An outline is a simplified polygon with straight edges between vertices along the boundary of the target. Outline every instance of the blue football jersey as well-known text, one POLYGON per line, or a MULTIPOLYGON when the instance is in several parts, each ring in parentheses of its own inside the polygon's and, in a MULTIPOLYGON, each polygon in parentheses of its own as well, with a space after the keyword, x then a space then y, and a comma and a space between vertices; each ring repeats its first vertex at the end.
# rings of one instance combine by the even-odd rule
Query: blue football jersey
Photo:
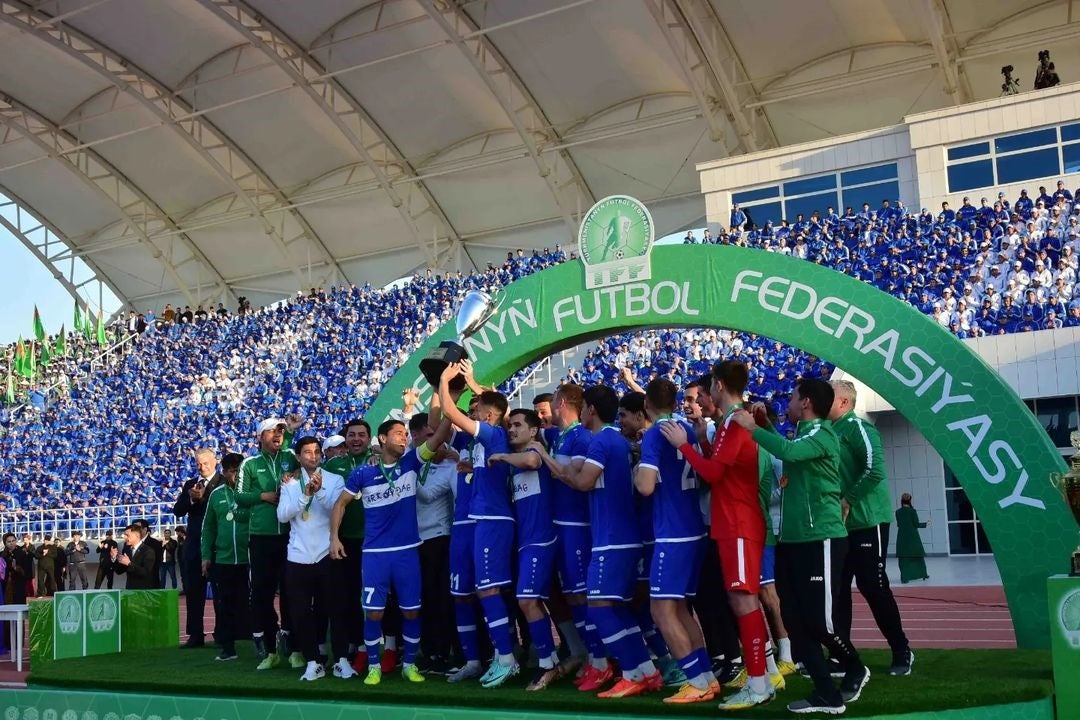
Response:
MULTIPOLYGON (((700 510, 698 478, 682 454, 665 439, 658 423, 647 431, 642 441, 642 452, 639 468, 650 468, 657 471, 657 484, 652 496, 653 530, 657 541, 677 542, 693 540, 705 536, 705 529, 700 510)), ((696 449, 695 434, 693 428, 685 422, 673 420, 663 422, 680 422, 696 449)))
POLYGON ((605 426, 593 436, 590 442, 585 462, 599 467, 602 471, 595 486, 589 493, 590 518, 593 550, 619 549, 641 547, 641 538, 637 522, 631 471, 631 450, 628 441, 613 426, 605 426))
POLYGON ((474 446, 474 456, 477 448, 481 448, 482 452, 474 461, 473 480, 473 494, 469 517, 475 520, 514 520, 509 485, 509 475, 510 467, 505 463, 499 463, 494 467, 488 467, 487 458, 498 453, 510 453, 510 448, 507 433, 502 427, 495 427, 483 422, 477 423, 476 442, 474 446))
MULTIPOLYGON (((469 518, 473 494, 473 472, 465 473, 458 472, 456 476, 457 489, 455 494, 454 517, 453 524, 469 524, 476 522, 469 518)), ((460 461, 469 460, 479 455, 480 465, 484 462, 483 449, 470 434, 456 431, 450 445, 458 451, 460 461)))
POLYGON ((416 449, 410 449, 392 466, 360 466, 353 470, 346 483, 346 489, 363 502, 365 517, 365 534, 363 548, 365 552, 382 552, 417 547, 420 543, 416 511, 416 492, 419 471, 424 465, 416 449))
POLYGON ((517 540, 519 548, 531 545, 547 545, 556 538, 552 520, 553 480, 547 467, 542 464, 537 470, 512 469, 512 488, 515 517, 517 521, 517 540))
MULTIPOLYGON (((588 493, 579 491, 556 479, 553 483, 553 522, 558 525, 589 526, 590 520, 588 493)), ((568 465, 576 458, 585 459, 593 435, 581 424, 576 424, 568 430, 561 432, 554 428, 548 431, 547 437, 552 456, 561 464, 568 465)))

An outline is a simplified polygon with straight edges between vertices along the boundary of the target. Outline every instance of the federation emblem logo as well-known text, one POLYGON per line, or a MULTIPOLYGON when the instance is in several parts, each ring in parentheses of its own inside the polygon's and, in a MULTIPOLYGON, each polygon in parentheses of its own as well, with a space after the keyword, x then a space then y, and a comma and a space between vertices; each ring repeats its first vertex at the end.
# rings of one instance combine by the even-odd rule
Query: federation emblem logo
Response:
POLYGON ((116 602, 110 595, 97 595, 90 601, 87 613, 91 627, 94 632, 108 632, 114 627, 118 614, 116 602))
POLYGON ((1058 609, 1058 619, 1062 630, 1071 647, 1075 649, 1080 649, 1080 590, 1074 590, 1064 597, 1058 609))
POLYGON ((651 215, 643 203, 629 196, 613 195, 598 201, 585 215, 579 228, 578 241, 583 261, 586 267, 586 288, 591 289, 635 281, 648 280, 651 276, 649 257, 655 237, 655 229, 651 215))
POLYGON ((82 619, 82 609, 80 601, 76 598, 71 596, 65 596, 59 603, 55 610, 58 623, 61 633, 69 635, 78 633, 81 627, 82 619))

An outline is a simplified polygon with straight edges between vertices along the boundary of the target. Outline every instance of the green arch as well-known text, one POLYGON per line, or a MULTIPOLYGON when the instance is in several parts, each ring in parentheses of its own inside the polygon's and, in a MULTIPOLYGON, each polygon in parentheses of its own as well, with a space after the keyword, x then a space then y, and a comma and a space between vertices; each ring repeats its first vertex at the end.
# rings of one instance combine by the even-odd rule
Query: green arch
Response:
MULTIPOLYGON (((1045 648, 1049 643, 1045 578, 1067 570, 1068 551, 1075 539, 1075 524, 1064 502, 1048 482, 1050 472, 1065 470, 1065 463, 1043 429, 1015 392, 966 345, 914 308, 865 283, 823 267, 776 254, 730 246, 659 246, 652 252, 650 280, 587 290, 584 265, 572 261, 524 278, 502 289, 500 310, 467 345, 481 383, 499 383, 523 367, 553 353, 591 339, 643 327, 722 327, 769 336, 829 360, 869 385, 917 427, 956 474, 980 518, 992 544, 1008 598, 1018 645, 1045 648)), ((383 419, 399 404, 402 391, 411 385, 427 389, 417 364, 427 351, 454 334, 452 321, 433 334, 388 383, 373 404, 368 418, 383 419)))

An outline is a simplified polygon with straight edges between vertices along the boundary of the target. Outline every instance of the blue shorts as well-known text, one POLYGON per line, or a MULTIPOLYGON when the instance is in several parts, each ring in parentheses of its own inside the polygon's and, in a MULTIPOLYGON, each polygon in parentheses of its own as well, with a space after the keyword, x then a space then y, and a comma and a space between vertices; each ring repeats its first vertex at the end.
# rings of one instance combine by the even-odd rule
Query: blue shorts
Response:
POLYGON ((549 599, 552 584, 556 550, 556 541, 545 545, 529 545, 519 549, 518 556, 517 598, 532 598, 549 599))
POLYGON ((631 601, 634 595, 637 575, 637 567, 642 558, 640 547, 625 549, 593 551, 587 572, 587 592, 589 600, 631 601))
POLYGON ((639 582, 649 583, 651 578, 650 570, 652 562, 656 542, 644 543, 640 553, 640 558, 636 570, 636 580, 639 582))
POLYGON ((362 569, 363 589, 363 604, 365 611, 381 611, 385 609, 388 595, 392 588, 402 611, 419 610, 421 597, 420 564, 418 547, 386 552, 365 552, 362 569))
POLYGON ((775 551, 776 549, 774 545, 765 545, 764 547, 760 575, 760 585, 772 584, 775 583, 775 551))
POLYGON ((475 591, 474 560, 473 556, 475 529, 475 523, 454 524, 451 528, 449 558, 450 588, 451 595, 458 596, 472 596, 475 591))
POLYGON ((651 561, 649 585, 651 599, 676 599, 691 598, 695 596, 699 584, 700 570, 704 560, 705 539, 686 542, 657 542, 651 561))
POLYGON ((476 591, 512 584, 511 557, 513 551, 515 527, 513 521, 497 520, 478 520, 476 524, 474 546, 473 551, 476 591))
POLYGON ((591 529, 587 526, 556 525, 557 541, 557 566, 561 589, 565 594, 584 594, 587 590, 587 582, 588 568, 591 555, 591 529))

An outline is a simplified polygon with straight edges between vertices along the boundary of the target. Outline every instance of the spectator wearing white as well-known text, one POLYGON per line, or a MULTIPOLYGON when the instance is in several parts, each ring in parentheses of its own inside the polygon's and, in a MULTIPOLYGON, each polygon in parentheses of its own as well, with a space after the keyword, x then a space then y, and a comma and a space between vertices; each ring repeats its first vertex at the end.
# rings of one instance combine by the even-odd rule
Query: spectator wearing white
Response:
POLYGON ((945 328, 949 327, 951 317, 951 313, 945 308, 941 300, 935 301, 934 308, 934 319, 940 325, 945 328))
POLYGON ((1029 297, 1030 293, 1034 292, 1037 302, 1044 303, 1049 299, 1049 289, 1043 286, 1041 282, 1038 278, 1035 278, 1027 290, 1029 297))
POLYGON ((1058 259, 1057 267, 1053 275, 1055 283, 1059 279, 1063 278, 1066 284, 1070 287, 1076 282, 1076 270, 1070 266, 1066 257, 1063 256, 1058 259))
POLYGON ((970 331, 974 317, 974 312, 963 297, 958 302, 957 310, 952 314, 951 321, 959 323, 961 329, 965 331, 970 331))
POLYGON ((950 314, 956 311, 957 304, 957 300, 954 296, 953 291, 951 287, 945 287, 942 291, 942 302, 945 309, 950 314))
POLYGON ((340 435, 336 434, 328 437, 322 442, 322 450, 324 461, 346 454, 347 450, 344 446, 345 438, 340 435))
MULTIPOLYGON (((312 681, 325 677, 325 670, 318 660, 318 641, 316 629, 316 612, 329 617, 337 617, 333 603, 344 601, 331 570, 330 547, 330 514, 344 486, 344 478, 319 468, 322 457, 320 442, 309 436, 297 440, 293 448, 300 466, 297 470, 283 475, 277 510, 277 521, 290 524, 286 569, 286 589, 290 596, 289 608, 296 640, 306 666, 301 681, 312 681)), ((339 622, 331 625, 331 643, 334 656, 338 658, 333 670, 335 677, 348 678, 356 674, 347 658, 347 639, 344 626, 339 622)))
POLYGON ((1050 287, 1053 283, 1053 277, 1051 272, 1045 267, 1045 263, 1040 259, 1035 261, 1035 271, 1031 276, 1032 281, 1038 280, 1044 288, 1050 287))
POLYGON ((1021 288, 1026 288, 1030 283, 1030 276, 1023 268, 1023 263, 1019 260, 1013 260, 1013 268, 1009 275, 1009 280, 1015 281, 1017 286, 1021 288))
POLYGON ((1006 286, 1007 279, 999 265, 993 265, 990 269, 990 274, 985 283, 984 291, 992 286, 998 294, 1003 292, 1006 286))
POLYGON ((1002 296, 996 289, 994 285, 988 285, 983 295, 983 301, 989 300, 991 309, 996 311, 1000 309, 1002 296))

